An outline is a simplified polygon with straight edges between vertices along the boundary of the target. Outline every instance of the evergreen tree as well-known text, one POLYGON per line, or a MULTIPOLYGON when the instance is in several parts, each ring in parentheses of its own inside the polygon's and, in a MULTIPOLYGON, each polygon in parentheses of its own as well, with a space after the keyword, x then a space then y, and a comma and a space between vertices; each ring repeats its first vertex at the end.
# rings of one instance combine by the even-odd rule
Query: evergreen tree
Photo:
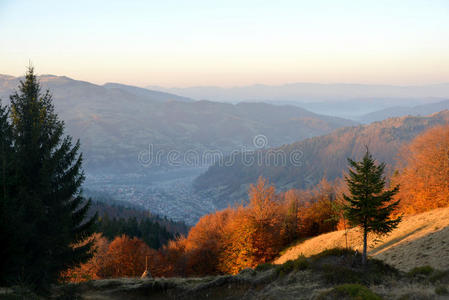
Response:
POLYGON ((15 229, 18 225, 20 210, 16 201, 13 201, 17 185, 15 183, 13 153, 12 130, 8 120, 9 114, 7 107, 0 105, 0 246, 0 257, 3 257, 0 261, 0 283, 4 283, 5 279, 4 275, 11 272, 17 262, 16 258, 17 250, 17 236, 15 229))
MULTIPOLYGON (((16 242, 14 246, 16 251, 12 255, 11 260, 15 263, 6 274, 2 274, 2 279, 21 280, 39 289, 45 289, 59 278, 61 271, 85 261, 89 258, 89 251, 92 246, 92 242, 76 248, 71 247, 81 242, 92 233, 97 215, 86 221, 85 218, 91 202, 81 196, 81 185, 84 179, 82 168, 82 155, 78 153, 80 145, 78 140, 73 146, 71 136, 64 136, 64 122, 57 118, 49 91, 42 93, 33 69, 29 67, 24 81, 20 82, 19 91, 10 96, 11 101, 9 119, 13 149, 7 160, 14 162, 13 177, 16 183, 9 195, 9 200, 17 210, 10 216, 19 223, 15 231, 16 242)), ((2 166, 2 173, 6 170, 2 166)), ((6 184, 2 183, 4 189, 6 184)))
POLYGON ((376 165, 375 161, 367 148, 366 153, 361 161, 357 162, 350 159, 348 161, 350 166, 349 175, 345 177, 349 189, 350 195, 342 194, 347 203, 344 207, 344 211, 347 219, 352 226, 360 226, 363 231, 363 256, 362 260, 364 265, 366 264, 367 250, 367 239, 368 233, 373 233, 381 235, 391 232, 401 222, 401 217, 393 218, 391 216, 392 212, 397 208, 400 200, 392 202, 392 197, 399 192, 399 185, 389 190, 385 190, 386 181, 383 175, 385 167, 384 163, 376 165))

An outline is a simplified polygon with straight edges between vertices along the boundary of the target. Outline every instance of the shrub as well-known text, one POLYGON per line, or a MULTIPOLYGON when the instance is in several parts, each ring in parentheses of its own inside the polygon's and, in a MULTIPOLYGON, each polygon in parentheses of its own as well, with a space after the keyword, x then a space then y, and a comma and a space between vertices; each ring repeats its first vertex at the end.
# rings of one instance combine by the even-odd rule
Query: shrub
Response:
POLYGON ((275 266, 275 274, 282 276, 289 273, 293 271, 298 271, 305 270, 309 268, 310 264, 306 257, 305 257, 301 255, 297 259, 288 261, 283 264, 275 266))
POLYGON ((312 259, 316 260, 327 257, 334 256, 342 257, 345 256, 356 256, 357 254, 357 252, 355 250, 346 248, 330 248, 332 249, 327 249, 315 255, 311 256, 312 259))
POLYGON ((444 271, 438 270, 434 270, 434 271, 430 277, 429 280, 433 283, 438 282, 443 283, 449 283, 449 270, 444 271))
POLYGON ((416 267, 409 271, 407 275, 410 277, 416 277, 420 275, 426 276, 426 277, 430 275, 434 272, 434 270, 431 266, 425 265, 427 266, 416 267))
POLYGON ((331 290, 323 293, 317 298, 321 300, 330 299, 349 299, 360 300, 381 300, 382 298, 374 293, 366 287, 359 284, 346 284, 340 285, 335 287, 331 290))
POLYGON ((293 260, 290 260, 280 265, 276 265, 275 270, 275 274, 276 274, 282 277, 283 276, 293 271, 295 267, 295 264, 293 260))
POLYGON ((329 283, 337 284, 348 283, 361 283, 365 284, 376 283, 381 283, 385 276, 395 276, 399 275, 399 271, 393 267, 379 260, 373 259, 369 259, 366 266, 362 265, 361 255, 353 250, 342 248, 335 248, 326 250, 316 255, 311 258, 311 265, 313 269, 322 271, 324 279, 329 283))
POLYGON ((435 288, 435 293, 438 295, 448 295, 449 293, 448 289, 444 286, 439 286, 435 288))
POLYGON ((360 273, 349 268, 341 265, 324 264, 321 268, 323 272, 323 277, 325 281, 332 284, 353 283, 362 283, 364 282, 363 278, 360 273))
POLYGON ((302 255, 295 260, 294 261, 294 269, 297 271, 304 270, 309 268, 310 264, 306 257, 302 255))
POLYGON ((41 297, 37 296, 32 290, 33 287, 28 286, 24 284, 19 284, 11 287, 10 291, 5 292, 0 295, 0 299, 11 300, 20 300, 24 299, 35 300, 41 299, 41 297))
POLYGON ((257 267, 256 265, 255 271, 261 272, 265 272, 264 271, 272 269, 274 266, 273 264, 269 263, 265 263, 261 264, 260 263, 257 267))

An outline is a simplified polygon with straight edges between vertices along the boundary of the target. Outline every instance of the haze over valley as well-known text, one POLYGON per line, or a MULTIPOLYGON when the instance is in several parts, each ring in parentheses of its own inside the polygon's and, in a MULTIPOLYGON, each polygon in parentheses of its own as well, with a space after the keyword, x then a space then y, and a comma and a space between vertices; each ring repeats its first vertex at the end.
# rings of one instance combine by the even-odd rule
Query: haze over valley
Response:
MULTIPOLYGON (((396 149, 401 143, 401 136, 405 136, 407 140, 431 125, 419 125, 421 129, 405 127, 397 124, 406 121, 388 121, 371 127, 386 127, 382 130, 392 130, 391 126, 401 131, 395 139, 396 146, 387 143, 385 148, 372 141, 385 141, 384 133, 367 129, 371 138, 357 143, 346 139, 347 132, 361 129, 358 124, 383 120, 391 116, 399 117, 408 115, 423 116, 449 108, 449 101, 441 101, 449 92, 445 85, 405 88, 386 86, 383 93, 378 86, 360 85, 324 85, 302 84, 273 87, 262 86, 234 89, 220 89, 233 98, 224 98, 216 89, 212 89, 215 94, 201 94, 211 100, 199 100, 171 93, 176 92, 201 98, 183 90, 172 89, 159 91, 115 83, 98 85, 61 76, 43 75, 39 77, 43 89, 50 89, 53 93, 56 109, 65 121, 68 133, 82 142, 87 179, 85 185, 86 189, 108 193, 114 198, 142 206, 157 214, 193 224, 203 215, 246 199, 247 186, 263 174, 280 188, 313 186, 325 173, 332 179, 342 175, 338 172, 345 163, 346 156, 360 154, 363 149, 363 143, 373 143, 373 151, 379 147, 381 157, 392 163, 396 149), (209 168, 232 154, 275 148, 288 152, 295 147, 301 152, 299 159, 305 165, 293 167, 294 172, 284 165, 277 167, 292 173, 291 177, 279 174, 273 176, 261 166, 251 165, 238 170, 238 160, 229 167, 221 166, 222 171, 216 170, 216 166, 209 168), (307 150, 308 139, 320 136, 324 139, 327 134, 336 135, 335 142, 324 143, 333 146, 339 142, 345 147, 353 147, 342 152, 337 164, 328 162, 321 165, 314 163, 324 149, 307 150), (351 112, 368 113, 352 115, 352 120, 333 116, 351 112), (218 174, 230 168, 229 179, 218 174), (352 91, 361 98, 358 102, 350 96, 352 91), (311 164, 321 172, 317 173, 306 166, 311 164), (252 91, 253 101, 245 101, 252 91), (266 91, 266 97, 273 97, 270 101, 262 98, 266 91), (388 100, 375 96, 396 97, 388 100), (323 111, 323 115, 315 113, 310 110, 323 111), (233 174, 247 174, 237 178, 233 174), (234 180, 239 181, 239 186, 235 186, 234 180), (357 112, 357 106, 364 108, 357 112)), ((0 75, 0 97, 4 102, 17 86, 21 78, 5 75, 0 75)), ((417 118, 415 122, 427 122, 425 118, 417 118)), ((442 123, 437 121, 428 124, 442 123)))

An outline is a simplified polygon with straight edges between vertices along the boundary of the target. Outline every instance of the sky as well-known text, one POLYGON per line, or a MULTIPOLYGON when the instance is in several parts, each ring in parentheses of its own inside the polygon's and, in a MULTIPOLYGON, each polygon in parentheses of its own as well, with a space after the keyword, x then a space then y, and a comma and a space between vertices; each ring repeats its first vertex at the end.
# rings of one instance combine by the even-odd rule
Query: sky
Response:
POLYGON ((310 1, 202 0, 96 1, 46 1, 0 0, 0 74, 23 75, 30 60, 38 73, 62 75, 99 84, 117 82, 142 86, 186 87, 191 86, 237 86, 255 84, 277 85, 296 82, 387 84, 400 85, 420 85, 449 82, 449 1, 420 0, 368 0, 310 1))

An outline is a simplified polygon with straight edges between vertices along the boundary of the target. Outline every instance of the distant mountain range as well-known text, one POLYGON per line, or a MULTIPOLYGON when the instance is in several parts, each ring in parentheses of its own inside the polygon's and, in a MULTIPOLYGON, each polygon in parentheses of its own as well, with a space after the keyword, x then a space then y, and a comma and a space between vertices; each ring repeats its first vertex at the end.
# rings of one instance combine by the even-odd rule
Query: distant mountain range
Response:
MULTIPOLYGON (((253 140, 256 135, 263 135, 268 146, 278 146, 306 138, 331 132, 335 129, 353 124, 355 122, 339 118, 319 115, 296 106, 278 106, 262 103, 244 103, 235 105, 208 101, 194 101, 188 97, 115 83, 109 83, 102 86, 83 81, 74 80, 64 76, 42 75, 39 79, 44 89, 50 89, 53 95, 56 110, 66 124, 68 133, 76 138, 80 138, 87 168, 92 171, 116 172, 127 171, 134 172, 142 168, 138 156, 148 150, 151 144, 155 151, 176 151, 184 153, 188 151, 199 153, 210 150, 217 150, 226 153, 235 150, 241 150, 243 146, 250 148, 254 147, 253 140)), ((20 78, 0 74, 0 98, 7 102, 11 93, 18 85, 20 78)))
POLYGON ((369 123, 386 119, 391 117, 408 116, 406 115, 415 116, 423 116, 435 113, 444 110, 449 109, 449 100, 444 101, 410 107, 391 107, 370 113, 361 116, 356 118, 355 119, 363 123, 369 123))
POLYGON ((449 111, 447 110, 425 117, 410 117, 391 118, 381 122, 338 129, 330 134, 311 138, 288 145, 273 149, 262 150, 244 155, 237 156, 232 164, 217 164, 211 167, 195 180, 195 187, 198 193, 213 190, 218 194, 215 200, 215 205, 222 208, 246 198, 248 185, 257 181, 258 176, 266 177, 278 188, 282 190, 293 188, 305 188, 313 186, 323 177, 332 180, 341 176, 343 171, 347 169, 347 158, 360 159, 364 153, 366 144, 375 157, 375 158, 392 166, 396 161, 396 156, 400 147, 428 128, 449 122, 449 111), (284 161, 279 158, 283 153, 286 159, 284 161), (273 160, 277 157, 277 161, 273 160))
POLYGON ((431 97, 438 98, 449 98, 449 83, 417 86, 372 85, 366 84, 331 84, 309 83, 292 83, 283 85, 267 85, 259 84, 255 85, 225 88, 212 86, 205 86, 181 88, 164 88, 156 86, 149 86, 148 88, 174 93, 198 100, 205 99, 217 101, 234 102, 249 100, 303 101, 308 102, 314 102, 321 100, 333 100, 337 101, 345 99, 351 100, 356 99, 390 98, 405 99, 427 98, 431 97))

